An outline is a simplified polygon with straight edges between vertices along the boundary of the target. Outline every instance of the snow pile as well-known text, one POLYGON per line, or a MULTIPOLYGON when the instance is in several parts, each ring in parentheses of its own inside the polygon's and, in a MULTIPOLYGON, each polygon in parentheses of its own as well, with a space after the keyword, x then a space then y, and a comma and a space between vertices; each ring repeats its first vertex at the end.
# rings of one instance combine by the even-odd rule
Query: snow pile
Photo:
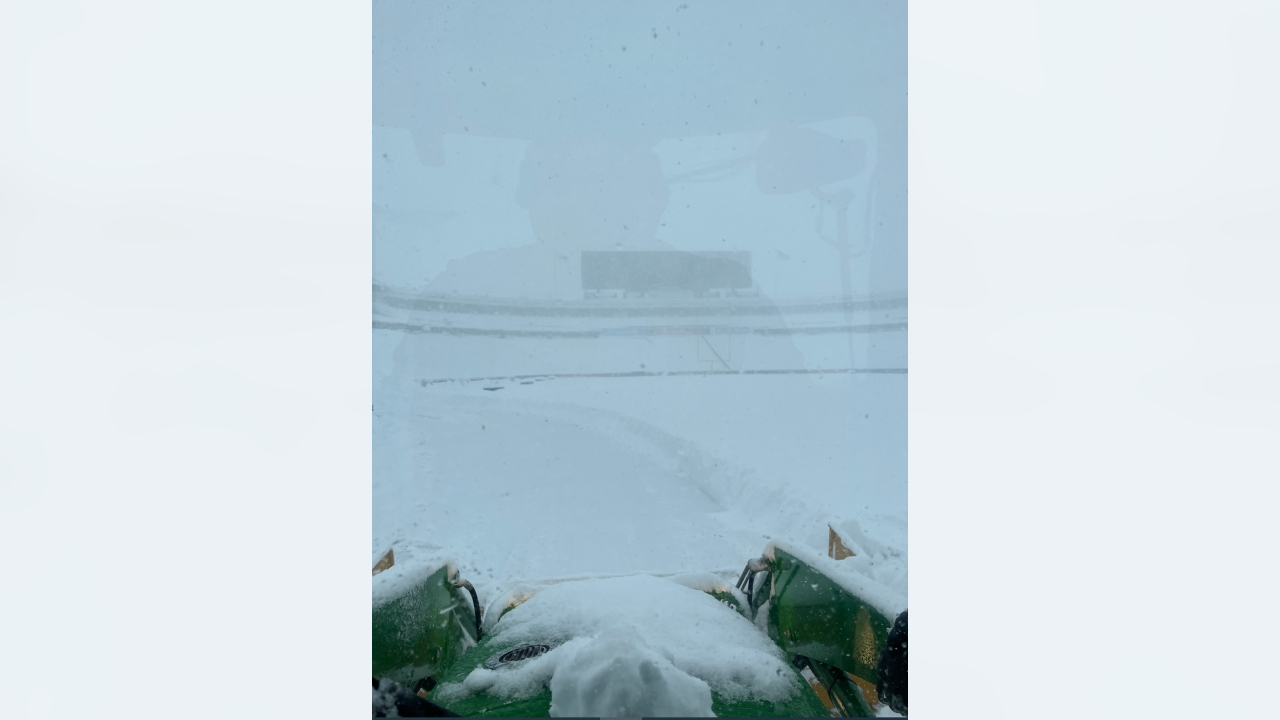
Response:
MULTIPOLYGON (((547 584, 520 583, 504 593, 496 596, 486 607, 483 613, 482 627, 485 635, 492 635, 494 626, 505 616, 503 611, 510 607, 518 606, 542 590, 547 584)), ((478 590, 478 594, 485 595, 478 590)))
POLYGON ((498 697, 510 699, 520 699, 533 696, 546 687, 562 664, 573 657, 579 649, 591 643, 590 638, 578 638, 565 643, 544 654, 495 670, 482 667, 474 670, 460 683, 445 683, 435 690, 434 696, 437 700, 447 703, 483 692, 498 697))
POLYGON ((704 593, 710 593, 714 592, 732 595, 745 606, 747 600, 746 595, 737 589, 732 582, 727 581, 723 578, 708 572, 678 574, 667 578, 670 581, 704 593))
POLYGON ((560 713, 587 716, 616 715, 620 713, 583 709, 583 703, 609 702, 624 706, 659 687, 667 694, 651 701, 671 703, 681 709, 664 712, 653 708, 620 714, 641 715, 698 715, 693 704, 699 682, 730 701, 753 699, 781 703, 800 691, 799 682, 778 647, 729 606, 702 592, 671 581, 646 575, 566 582, 546 588, 514 609, 496 626, 494 647, 506 648, 523 643, 561 644, 542 656, 496 670, 476 669, 461 683, 439 688, 443 702, 484 691, 505 698, 529 697, 549 683, 560 713), (622 658, 616 677, 610 678, 602 665, 608 657, 622 658), (558 698, 557 689, 568 695, 558 698))
POLYGON ((711 692, 707 683, 680 670, 667 658, 656 652, 633 628, 615 625, 582 647, 558 669, 551 681, 552 701, 549 715, 556 717, 714 717, 711 707, 711 692))

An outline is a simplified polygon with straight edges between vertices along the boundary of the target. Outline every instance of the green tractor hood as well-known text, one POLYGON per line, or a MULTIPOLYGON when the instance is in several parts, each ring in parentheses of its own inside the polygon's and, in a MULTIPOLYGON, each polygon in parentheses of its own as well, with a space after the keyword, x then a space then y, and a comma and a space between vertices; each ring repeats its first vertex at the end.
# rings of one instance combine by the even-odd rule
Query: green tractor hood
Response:
MULTIPOLYGON (((671 579, 710 597, 697 608, 720 622, 729 621, 740 639, 743 632, 766 634, 773 644, 772 657, 759 656, 778 666, 776 672, 793 674, 796 692, 788 699, 746 697, 740 692, 726 692, 711 682, 711 711, 717 716, 778 717, 875 716, 881 705, 876 693, 878 661, 895 618, 905 607, 905 599, 805 547, 770 543, 760 558, 748 562, 736 588, 709 575, 671 579), (738 620, 729 620, 723 613, 737 614, 738 620)), ((589 581, 566 581, 538 602, 526 603, 537 591, 512 593, 500 604, 501 609, 482 631, 483 611, 452 563, 445 563, 373 608, 373 676, 392 680, 457 715, 481 717, 549 717, 553 696, 549 680, 519 693, 497 691, 501 673, 518 672, 567 642, 586 642, 594 632, 590 620, 582 619, 580 632, 571 622, 543 635, 526 637, 525 629, 539 627, 540 615, 556 615, 565 598, 572 600, 578 586, 587 591, 589 581)), ((648 612, 645 597, 629 598, 598 609, 597 615, 613 613, 621 623, 648 612)), ((670 591, 647 575, 632 595, 652 593, 655 608, 670 591)), ((726 639, 725 656, 743 652, 726 639)), ((710 651, 716 652, 717 636, 705 636, 710 651)))

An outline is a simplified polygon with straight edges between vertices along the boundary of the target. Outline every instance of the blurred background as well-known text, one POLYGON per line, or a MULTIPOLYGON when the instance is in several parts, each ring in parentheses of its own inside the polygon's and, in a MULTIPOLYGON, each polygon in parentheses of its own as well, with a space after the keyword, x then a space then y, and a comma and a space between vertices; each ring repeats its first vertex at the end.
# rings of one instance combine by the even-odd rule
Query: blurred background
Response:
MULTIPOLYGON (((365 711, 365 688, 337 691, 366 669, 370 350, 371 206, 371 12, 370 4, 79 5, 6 4, 0 12, 0 532, 5 580, 0 585, 0 692, 6 716, 64 707, 121 717, 158 706, 206 716, 337 715, 365 711)), ((1276 192, 1275 5, 1259 3, 915 3, 909 5, 911 343, 910 470, 918 712, 956 716, 1201 715, 1208 711, 1269 712, 1276 632, 1269 511, 1276 497, 1276 192)), ((412 285, 426 278, 384 276, 383 283, 412 285)))

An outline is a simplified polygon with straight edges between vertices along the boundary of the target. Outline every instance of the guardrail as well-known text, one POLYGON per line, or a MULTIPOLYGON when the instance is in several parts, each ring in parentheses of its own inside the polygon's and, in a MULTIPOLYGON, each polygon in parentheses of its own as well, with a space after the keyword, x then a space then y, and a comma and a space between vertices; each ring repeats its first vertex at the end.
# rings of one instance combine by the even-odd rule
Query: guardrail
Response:
POLYGON ((390 307, 410 311, 530 317, 654 317, 677 316, 757 316, 857 312, 907 308, 907 295, 889 295, 860 297, 847 300, 837 298, 772 301, 768 299, 742 298, 629 299, 625 300, 597 299, 566 301, 454 296, 423 294, 417 295, 375 284, 373 288, 374 301, 390 307))

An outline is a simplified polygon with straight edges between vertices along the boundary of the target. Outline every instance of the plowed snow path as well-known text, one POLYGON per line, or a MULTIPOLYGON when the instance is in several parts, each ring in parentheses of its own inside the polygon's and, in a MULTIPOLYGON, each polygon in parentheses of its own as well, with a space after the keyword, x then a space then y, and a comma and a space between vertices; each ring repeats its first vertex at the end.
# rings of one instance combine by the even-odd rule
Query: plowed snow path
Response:
POLYGON ((398 566, 451 558, 476 586, 486 604, 517 584, 570 577, 738 570, 774 537, 791 536, 825 550, 826 523, 857 518, 865 528, 884 526, 880 538, 902 567, 900 592, 905 593, 905 493, 869 480, 862 489, 852 480, 870 466, 861 453, 849 400, 833 385, 828 393, 814 379, 733 377, 555 381, 485 391, 480 385, 384 388, 375 395, 374 556, 394 546, 398 566))

